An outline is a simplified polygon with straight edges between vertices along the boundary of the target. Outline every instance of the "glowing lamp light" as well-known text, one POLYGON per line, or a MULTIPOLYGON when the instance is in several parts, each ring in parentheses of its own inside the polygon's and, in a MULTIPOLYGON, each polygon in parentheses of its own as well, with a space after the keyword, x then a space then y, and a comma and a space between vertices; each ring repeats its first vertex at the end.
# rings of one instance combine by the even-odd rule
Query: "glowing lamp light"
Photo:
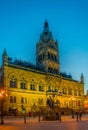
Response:
POLYGON ((4 91, 1 91, 1 94, 4 94, 4 91))

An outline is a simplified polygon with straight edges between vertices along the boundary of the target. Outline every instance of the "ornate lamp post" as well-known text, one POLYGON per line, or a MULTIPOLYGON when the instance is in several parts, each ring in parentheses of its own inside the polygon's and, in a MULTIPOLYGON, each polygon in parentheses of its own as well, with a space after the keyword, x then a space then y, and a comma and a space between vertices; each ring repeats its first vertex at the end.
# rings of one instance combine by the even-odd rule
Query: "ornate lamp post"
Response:
POLYGON ((4 90, 0 90, 0 96, 1 108, 1 124, 4 124, 3 115, 4 117, 4 103, 5 99, 8 95, 7 94, 4 90))

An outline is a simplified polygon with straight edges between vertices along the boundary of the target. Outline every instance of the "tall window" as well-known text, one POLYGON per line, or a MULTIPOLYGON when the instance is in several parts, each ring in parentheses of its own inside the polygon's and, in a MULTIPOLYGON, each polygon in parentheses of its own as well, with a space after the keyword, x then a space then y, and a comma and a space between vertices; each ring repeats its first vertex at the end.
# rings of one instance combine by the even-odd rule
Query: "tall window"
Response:
POLYGON ((17 80, 13 75, 10 79, 10 87, 13 88, 17 88, 17 80))
POLYGON ((78 94, 78 96, 81 96, 81 93, 79 89, 78 94))
POLYGON ((21 97, 21 103, 23 103, 27 104, 27 98, 21 97))
POLYGON ((74 95, 77 95, 77 91, 75 89, 74 91, 74 95))
POLYGON ((57 61, 57 58, 55 54, 54 56, 54 60, 57 61))
MULTIPOLYGON (((66 94, 66 88, 63 88, 62 91, 63 94, 66 94)), ((70 95, 71 94, 71 90, 69 90, 70 95)))
POLYGON ((43 91, 43 86, 39 85, 39 91, 43 91))
POLYGON ((13 103, 13 98, 14 97, 10 96, 10 103, 13 103))
POLYGON ((24 103, 24 99, 25 98, 21 97, 21 103, 24 103))
POLYGON ((10 96, 10 103, 16 103, 16 96, 10 96))
POLYGON ((55 87, 54 92, 58 92, 58 88, 55 87))
POLYGON ((32 82, 30 85, 30 90, 35 90, 35 86, 32 82))
POLYGON ((50 59, 50 53, 48 51, 48 59, 50 59))
POLYGON ((22 89, 26 89, 26 82, 24 78, 23 78, 20 83, 21 90, 22 89))
POLYGON ((14 103, 16 103, 16 99, 15 95, 13 99, 14 103))
POLYGON ((72 95, 72 89, 68 89, 68 95, 72 95))
POLYGON ((48 86, 48 92, 51 92, 52 90, 50 86, 48 86))
POLYGON ((27 104, 27 98, 25 98, 25 104, 27 104))

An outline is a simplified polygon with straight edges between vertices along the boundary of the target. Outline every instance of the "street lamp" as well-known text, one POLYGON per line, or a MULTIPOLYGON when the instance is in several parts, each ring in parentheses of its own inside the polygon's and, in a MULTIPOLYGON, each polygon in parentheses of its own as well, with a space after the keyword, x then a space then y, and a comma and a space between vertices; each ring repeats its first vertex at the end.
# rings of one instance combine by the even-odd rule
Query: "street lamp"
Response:
POLYGON ((1 124, 4 124, 3 115, 4 117, 4 101, 7 96, 8 96, 6 92, 4 90, 0 90, 0 94, 1 106, 1 124))
POLYGON ((73 103, 75 100, 75 98, 74 97, 70 97, 69 99, 72 103, 72 118, 74 118, 74 112, 73 107, 73 103))

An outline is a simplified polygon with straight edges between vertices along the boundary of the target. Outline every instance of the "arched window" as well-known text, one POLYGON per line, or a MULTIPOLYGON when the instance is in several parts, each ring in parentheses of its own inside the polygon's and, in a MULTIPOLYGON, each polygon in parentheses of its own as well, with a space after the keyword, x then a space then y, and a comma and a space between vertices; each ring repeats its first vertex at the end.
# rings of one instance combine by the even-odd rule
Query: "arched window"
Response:
POLYGON ((36 89, 35 86, 36 88, 35 84, 36 84, 34 80, 32 78, 30 85, 30 90, 36 90, 36 89))
POLYGON ((35 90, 35 86, 32 82, 30 85, 30 90, 35 90))
POLYGON ((24 78, 20 81, 20 88, 22 89, 26 89, 26 82, 24 78))
POLYGON ((13 88, 17 88, 17 80, 13 75, 10 79, 10 87, 13 88))
POLYGON ((46 91, 51 92, 52 90, 52 89, 49 85, 48 88, 48 90, 46 91))
POLYGON ((38 90, 40 91, 44 91, 44 84, 40 79, 38 86, 38 90))

